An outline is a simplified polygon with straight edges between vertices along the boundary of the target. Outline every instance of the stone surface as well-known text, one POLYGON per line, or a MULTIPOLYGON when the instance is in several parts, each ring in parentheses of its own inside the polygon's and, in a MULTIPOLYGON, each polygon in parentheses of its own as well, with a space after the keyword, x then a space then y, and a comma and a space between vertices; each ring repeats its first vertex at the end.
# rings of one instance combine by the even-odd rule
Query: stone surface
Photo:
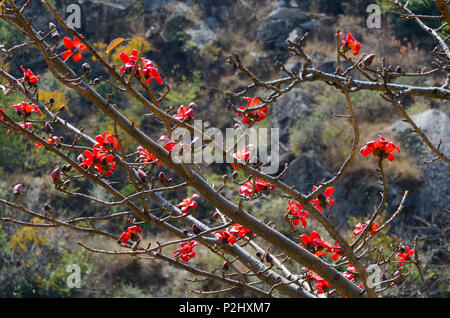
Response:
MULTIPOLYGON (((449 208, 447 200, 450 194, 449 182, 450 176, 450 166, 441 160, 438 160, 430 164, 423 163, 436 157, 417 134, 413 133, 409 124, 402 121, 398 121, 388 128, 393 132, 398 145, 402 151, 402 155, 408 155, 417 160, 417 166, 420 172, 421 181, 416 190, 410 196, 408 200, 408 206, 418 214, 427 215, 432 213, 444 211, 449 208)), ((449 118, 443 111, 432 109, 411 117, 416 124, 430 140, 436 146, 441 138, 443 139, 440 149, 448 158, 450 147, 450 122, 449 118)))

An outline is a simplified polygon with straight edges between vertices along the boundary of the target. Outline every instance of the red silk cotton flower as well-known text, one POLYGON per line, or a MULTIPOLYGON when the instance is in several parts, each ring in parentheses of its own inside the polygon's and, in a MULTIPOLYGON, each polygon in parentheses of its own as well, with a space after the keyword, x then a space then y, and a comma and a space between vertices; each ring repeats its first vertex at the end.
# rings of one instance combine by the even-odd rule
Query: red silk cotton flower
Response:
MULTIPOLYGON (((3 106, 1 110, 4 114, 5 112, 5 107, 3 106)), ((0 119, 4 120, 4 115, 3 117, 1 113, 0 115, 0 119)))
MULTIPOLYGON (((325 191, 319 194, 316 199, 312 200, 311 202, 321 213, 323 209, 324 209, 333 205, 334 205, 334 200, 330 198, 333 194, 335 190, 334 187, 328 187, 325 191)), ((313 191, 314 191, 318 188, 315 186, 313 186, 313 191)))
POLYGON ((40 111, 38 107, 36 105, 27 103, 23 101, 21 104, 17 105, 12 105, 11 108, 15 108, 19 113, 23 113, 26 115, 24 116, 29 116, 32 112, 36 112, 39 116, 40 115, 40 111))
MULTIPOLYGON (((143 146, 139 146, 136 150, 140 151, 138 158, 139 161, 144 163, 153 162, 158 160, 155 156, 146 150, 143 146)), ((157 164, 160 166, 162 165, 162 162, 160 161, 159 160, 157 164)))
POLYGON ((84 151, 83 156, 83 160, 80 165, 82 168, 86 168, 92 166, 90 165, 95 165, 96 170, 100 173, 104 173, 105 177, 111 175, 116 168, 113 155, 107 154, 101 151, 99 146, 93 148, 92 152, 88 150, 84 151))
POLYGON ((165 136, 161 136, 158 140, 159 143, 165 142, 163 147, 169 152, 175 149, 176 147, 176 143, 175 141, 170 139, 169 137, 164 135, 165 136))
POLYGON ((198 106, 194 103, 190 103, 187 107, 183 105, 180 106, 178 110, 176 115, 172 116, 175 118, 181 121, 183 121, 187 119, 189 120, 194 113, 194 112, 193 108, 190 107, 194 106, 196 107, 198 106))
MULTIPOLYGON (((247 162, 254 151, 255 150, 255 146, 253 144, 249 144, 249 145, 233 154, 233 157, 242 162, 247 162)), ((232 163, 231 164, 235 170, 239 168, 232 163)))
POLYGON ((107 131, 106 131, 101 135, 96 136, 96 142, 97 140, 98 144, 94 145, 94 148, 101 147, 102 151, 106 152, 107 151, 115 149, 120 150, 120 148, 118 142, 114 137, 114 136, 107 131))
POLYGON ((118 242, 122 241, 123 243, 127 243, 130 239, 133 241, 140 241, 140 238, 138 233, 141 233, 142 232, 142 228, 138 226, 135 225, 130 227, 126 230, 128 231, 123 233, 122 234, 119 239, 118 242))
POLYGON ((398 264, 399 266, 403 266, 403 262, 407 261, 410 265, 412 262, 412 258, 414 255, 414 249, 410 249, 410 247, 408 246, 406 246, 403 252, 396 255, 397 258, 400 258, 400 260, 398 264))
MULTIPOLYGON (((359 236, 358 235, 363 232, 364 228, 368 225, 369 221, 368 221, 363 224, 364 223, 360 223, 356 224, 355 228, 353 232, 354 237, 355 236, 359 236)), ((378 225, 376 223, 372 222, 370 232, 371 235, 375 233, 378 229, 378 225)))
MULTIPOLYGON (((154 62, 144 58, 141 58, 144 77, 145 81, 149 84, 152 78, 162 86, 163 82, 159 74, 159 72, 154 63, 154 62)), ((129 56, 126 52, 121 52, 120 57, 124 64, 120 69, 120 73, 123 74, 124 72, 128 73, 131 72, 136 63, 138 59, 139 51, 134 48, 129 56)), ((136 68, 136 75, 140 77, 142 74, 141 67, 139 64, 136 68)))
POLYGON ((366 157, 371 153, 375 156, 381 158, 388 158, 388 160, 393 161, 394 159, 393 151, 398 151, 396 152, 400 153, 400 151, 399 147, 394 144, 394 143, 386 141, 383 137, 384 136, 379 135, 380 139, 381 140, 377 140, 369 141, 365 146, 360 149, 360 153, 365 157, 366 157))
POLYGON ((303 210, 302 204, 298 203, 298 202, 294 204, 294 200, 288 200, 288 205, 287 210, 290 212, 289 215, 291 223, 296 226, 301 222, 302 223, 302 227, 305 228, 307 224, 306 218, 310 217, 309 216, 307 212, 303 210))
MULTIPOLYGON (((73 40, 67 37, 63 38, 63 43, 67 49, 62 55, 62 59, 67 60, 73 53, 74 49, 76 49, 79 51, 84 51, 88 50, 87 46, 83 44, 79 38, 75 36, 73 40)), ((75 62, 79 62, 82 58, 82 56, 81 52, 79 52, 74 55, 73 54, 73 59, 75 62)))
MULTIPOLYGON (((275 189, 275 186, 263 180, 256 178, 255 179, 255 193, 266 190, 271 190, 275 189)), ((242 194, 248 195, 248 196, 252 194, 253 188, 253 179, 252 179, 240 187, 239 192, 242 194)))
POLYGON ((177 205, 177 207, 181 207, 181 212, 185 214, 191 213, 193 208, 194 209, 197 208, 198 204, 193 200, 201 196, 197 194, 193 194, 190 198, 185 198, 181 203, 177 205))
MULTIPOLYGON (((60 138, 59 138, 55 136, 47 138, 46 137, 45 141, 50 144, 54 143, 57 144, 55 143, 60 143, 60 138)), ((43 145, 41 142, 37 142, 34 148, 34 149, 38 149, 37 148, 43 145)))
POLYGON ((250 233, 251 233, 251 231, 243 226, 239 224, 234 224, 227 229, 227 232, 233 235, 237 234, 237 236, 241 238, 250 233))
POLYGON ((40 80, 41 76, 37 75, 37 76, 29 69, 25 70, 21 65, 20 67, 23 72, 24 75, 25 76, 20 79, 20 82, 23 86, 24 82, 26 82, 30 85, 36 85, 39 80, 40 80))
MULTIPOLYGON (((242 122, 248 125, 250 125, 255 122, 259 122, 263 120, 268 112, 267 106, 263 108, 258 110, 252 111, 243 112, 238 112, 238 117, 243 117, 242 122)), ((248 97, 244 97, 247 101, 247 107, 243 106, 239 107, 238 108, 239 111, 245 111, 249 109, 256 108, 257 108, 260 102, 259 98, 257 97, 252 98, 248 97)))
POLYGON ((173 257, 176 258, 180 257, 182 261, 186 263, 192 258, 196 256, 196 252, 192 249, 200 243, 197 241, 192 241, 188 243, 186 242, 179 243, 181 248, 174 251, 173 253, 173 257))
POLYGON ((344 49, 344 52, 347 52, 348 50, 352 50, 354 55, 357 56, 361 48, 361 43, 357 42, 353 37, 351 33, 348 33, 346 36, 345 33, 341 33, 340 35, 346 38, 345 39, 341 41, 341 45, 344 49))
POLYGON ((218 238, 219 242, 220 242, 224 244, 229 243, 230 245, 234 245, 236 241, 236 237, 227 231, 217 231, 213 234, 218 238))

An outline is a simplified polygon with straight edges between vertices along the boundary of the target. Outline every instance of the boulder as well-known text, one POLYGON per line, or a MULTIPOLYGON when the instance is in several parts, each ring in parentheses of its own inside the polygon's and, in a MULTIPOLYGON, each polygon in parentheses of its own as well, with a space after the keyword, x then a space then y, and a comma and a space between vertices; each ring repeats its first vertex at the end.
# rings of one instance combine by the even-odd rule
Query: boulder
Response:
POLYGON ((284 143, 288 143, 289 132, 289 128, 293 126, 299 117, 303 115, 308 115, 312 112, 310 105, 314 103, 314 99, 310 92, 301 88, 293 88, 292 90, 282 97, 275 103, 271 106, 271 119, 272 127, 279 128, 280 130, 280 141, 284 143))
MULTIPOLYGON (((429 161, 436 156, 416 133, 412 132, 409 124, 399 120, 388 128, 394 135, 396 141, 402 152, 401 155, 408 156, 416 160, 417 166, 420 172, 420 182, 417 187, 409 197, 407 202, 409 207, 414 213, 426 216, 436 212, 442 212, 449 208, 446 199, 450 194, 449 182, 450 176, 450 166, 441 160, 435 161, 429 164, 424 164, 425 161, 429 161)), ((450 144, 450 121, 448 116, 442 111, 435 109, 431 109, 417 115, 411 116, 412 119, 430 140, 435 146, 442 137, 442 143, 439 149, 447 156, 449 156, 450 144)))

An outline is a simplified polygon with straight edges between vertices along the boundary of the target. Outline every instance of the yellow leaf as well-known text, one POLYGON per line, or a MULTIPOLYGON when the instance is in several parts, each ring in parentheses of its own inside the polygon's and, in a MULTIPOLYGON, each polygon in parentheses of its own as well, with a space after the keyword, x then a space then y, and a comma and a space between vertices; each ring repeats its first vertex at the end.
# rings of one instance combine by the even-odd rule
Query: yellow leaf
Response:
POLYGON ((106 49, 106 53, 109 54, 111 51, 112 50, 121 43, 127 39, 121 38, 117 38, 113 40, 112 40, 106 49))
POLYGON ((3 7, 6 0, 2 0, 0 4, 0 15, 3 11, 3 7))

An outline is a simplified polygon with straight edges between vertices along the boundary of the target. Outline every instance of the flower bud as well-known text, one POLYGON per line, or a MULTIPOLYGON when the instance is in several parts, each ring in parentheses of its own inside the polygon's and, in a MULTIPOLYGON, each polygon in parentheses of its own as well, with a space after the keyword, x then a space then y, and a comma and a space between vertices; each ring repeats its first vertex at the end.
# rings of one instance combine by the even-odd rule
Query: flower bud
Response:
POLYGON ((168 184, 171 184, 173 181, 172 177, 171 179, 170 177, 167 181, 168 184))
POLYGON ((215 212, 213 215, 214 220, 215 219, 219 218, 220 214, 219 212, 215 212))
POLYGON ((83 163, 84 159, 85 161, 85 156, 84 158, 83 154, 81 154, 77 157, 77 161, 79 164, 83 163))
POLYGON ((61 182, 61 170, 58 168, 57 168, 53 170, 51 174, 52 179, 54 184, 60 184, 61 182))
POLYGON ((366 57, 365 58, 363 61, 364 65, 366 66, 370 66, 372 63, 376 55, 375 54, 371 54, 366 57))
POLYGON ((82 63, 82 69, 85 75, 88 76, 91 74, 91 68, 89 64, 88 63, 84 63, 83 65, 82 63))
POLYGON ((60 39, 60 35, 58 31, 56 30, 52 32, 51 35, 52 38, 55 43, 59 43, 60 39))
POLYGON ((61 171, 65 173, 70 171, 72 167, 70 164, 68 164, 63 166, 62 165, 61 171))
POLYGON ((144 182, 148 180, 148 176, 147 175, 143 170, 139 169, 138 171, 138 175, 142 182, 144 182))
POLYGON ((195 224, 193 224, 192 227, 193 233, 197 235, 198 234, 201 232, 200 228, 195 224))
POLYGON ((14 197, 19 197, 21 194, 22 188, 22 184, 18 184, 14 186, 13 189, 13 193, 14 197))
POLYGON ((49 30, 51 31, 55 31, 56 29, 56 25, 54 23, 50 22, 49 25, 49 30))
POLYGON ((16 109, 16 113, 18 116, 22 116, 22 112, 23 114, 22 110, 18 109, 16 109))
POLYGON ((44 209, 44 211, 48 211, 52 208, 51 207, 48 203, 45 203, 43 207, 44 209))
POLYGON ((223 271, 227 271, 229 268, 229 263, 228 262, 224 262, 223 266, 222 264, 222 269, 223 271))
POLYGON ((63 185, 62 186, 63 189, 66 190, 70 187, 71 182, 69 178, 68 180, 64 181, 63 185))
POLYGON ((58 110, 58 112, 63 112, 65 110, 65 106, 63 104, 58 110))
POLYGON ((62 137, 59 137, 59 140, 62 145, 65 141, 64 137, 60 136, 62 137))
POLYGON ((53 128, 49 122, 46 122, 44 127, 46 132, 51 134, 52 132, 53 134, 53 128))
POLYGON ((269 264, 272 260, 272 255, 271 257, 270 253, 266 252, 265 254, 265 258, 266 262, 269 262, 269 264))
POLYGON ((402 73, 402 69, 401 66, 397 66, 397 67, 395 71, 397 73, 402 73))

